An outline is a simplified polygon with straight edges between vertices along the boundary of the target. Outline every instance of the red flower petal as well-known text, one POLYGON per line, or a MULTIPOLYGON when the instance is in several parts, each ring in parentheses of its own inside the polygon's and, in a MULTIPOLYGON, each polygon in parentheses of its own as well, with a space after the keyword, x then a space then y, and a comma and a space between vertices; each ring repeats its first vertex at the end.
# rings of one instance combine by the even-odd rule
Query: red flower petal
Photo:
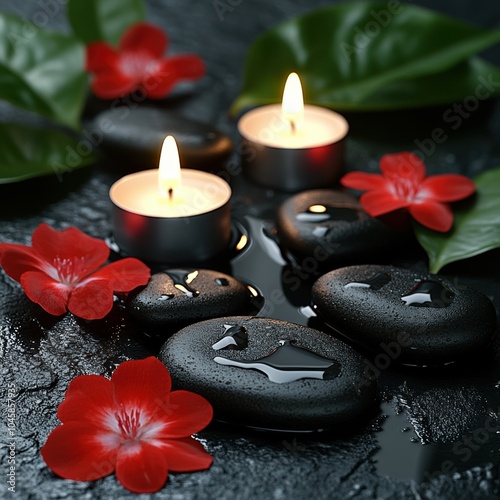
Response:
POLYGON ((62 284, 56 281, 43 272, 35 271, 24 272, 20 279, 20 283, 29 299, 34 302, 40 305, 44 310, 50 314, 58 316, 64 314, 67 310, 68 298, 71 292, 71 287, 62 284))
POLYGON ((154 437, 158 439, 163 439, 184 438, 202 430, 210 423, 213 417, 213 410, 211 405, 206 399, 199 395, 188 391, 179 390, 171 393, 165 407, 165 413, 162 419, 165 424, 161 430, 154 432, 154 437))
POLYGON ((351 172, 346 174, 340 179, 340 183, 345 187, 353 189, 362 190, 383 189, 387 186, 387 182, 382 175, 376 174, 370 174, 362 172, 351 172))
POLYGON ((203 61, 197 55, 186 55, 182 56, 175 56, 161 61, 155 69, 156 70, 143 78, 143 88, 150 98, 157 99, 165 97, 176 84, 182 79, 193 80, 201 78, 205 72, 205 67, 203 61))
POLYGON ((176 472, 188 472, 208 469, 213 464, 213 457, 207 453, 203 446, 199 442, 192 438, 188 437, 183 439, 167 440, 162 442, 162 450, 167 459, 168 466, 169 470, 176 472))
POLYGON ((74 288, 69 298, 68 305, 69 311, 78 317, 89 320, 100 319, 104 317, 111 311, 113 304, 113 290, 109 282, 103 279, 93 279, 93 278, 74 288))
POLYGON ((64 260, 65 259, 72 262, 72 272, 77 276, 82 277, 98 268, 106 261, 109 255, 109 249, 104 241, 87 235, 75 227, 71 227, 62 231, 57 231, 46 224, 42 224, 34 230, 32 237, 32 246, 37 254, 51 264, 56 259, 64 260))
POLYGON ((39 271, 43 270, 45 264, 35 253, 32 248, 24 245, 10 244, 0 244, 0 263, 7 275, 19 282, 22 274, 28 271, 39 271))
POLYGON ((137 80, 121 72, 113 72, 101 73, 96 75, 91 84, 91 89, 96 96, 102 99, 113 99, 121 97, 134 91, 137 87, 137 80))
POLYGON ((439 202, 451 202, 461 200, 470 196, 475 192, 475 186, 474 182, 465 176, 453 174, 445 174, 427 177, 421 184, 418 191, 418 197, 430 198, 439 202))
POLYGON ((205 66, 203 61, 199 56, 192 54, 173 56, 160 62, 159 72, 172 73, 183 79, 198 79, 204 76, 205 72, 205 66))
POLYGON ((65 423, 71 421, 86 421, 98 427, 103 427, 103 420, 109 413, 109 409, 113 409, 114 405, 112 387, 111 381, 99 375, 84 375, 79 376, 72 380, 69 387, 66 392, 65 398, 58 407, 57 416, 61 422, 65 423))
POLYGON ((163 409, 168 406, 167 402, 171 387, 171 378, 169 373, 165 366, 155 357, 149 357, 142 360, 135 360, 127 361, 119 365, 113 374, 111 380, 113 387, 115 401, 120 405, 145 409, 152 415, 163 409))
POLYGON ((168 40, 164 32, 159 28, 153 25, 146 23, 137 23, 130 27, 124 34, 120 42, 120 51, 129 52, 139 52, 146 53, 152 59, 159 59, 164 53, 167 47, 168 40))
POLYGON ((107 280, 115 292, 128 292, 139 286, 147 284, 151 276, 150 269, 143 263, 137 259, 133 258, 124 258, 101 268, 90 276, 92 279, 97 278, 107 280))
POLYGON ((161 99, 168 95, 178 82, 180 79, 177 75, 173 74, 162 73, 160 76, 157 72, 146 75, 143 79, 141 87, 146 95, 151 99, 161 99))
POLYGON ((396 197, 388 191, 384 190, 374 190, 365 193, 360 197, 360 202, 364 210, 370 215, 374 217, 388 213, 398 209, 404 208, 408 206, 408 202, 400 198, 396 197))
POLYGON ((450 230, 453 224, 453 214, 449 206, 446 204, 430 201, 412 204, 409 208, 409 212, 416 221, 430 229, 441 232, 446 232, 450 230))
POLYGON ((86 49, 86 71, 93 73, 104 71, 109 72, 112 68, 116 67, 119 61, 119 56, 115 49, 114 49, 108 44, 104 42, 95 42, 88 45, 86 49))
POLYGON ((96 434, 94 428, 82 423, 71 422, 60 426, 53 430, 41 450, 43 458, 50 469, 62 478, 80 481, 92 481, 106 476, 114 471, 116 460, 116 449, 106 445, 102 435, 96 434))
POLYGON ((157 491, 163 487, 166 482, 168 475, 167 461, 161 450, 157 447, 147 443, 141 442, 122 446, 118 453, 116 467, 116 474, 117 478, 122 485, 129 490, 136 493, 152 493, 157 491))
POLYGON ((408 179, 412 184, 417 185, 425 178, 426 172, 426 168, 424 164, 417 155, 409 152, 402 152, 400 153, 383 155, 380 161, 380 167, 383 175, 389 179, 408 179))

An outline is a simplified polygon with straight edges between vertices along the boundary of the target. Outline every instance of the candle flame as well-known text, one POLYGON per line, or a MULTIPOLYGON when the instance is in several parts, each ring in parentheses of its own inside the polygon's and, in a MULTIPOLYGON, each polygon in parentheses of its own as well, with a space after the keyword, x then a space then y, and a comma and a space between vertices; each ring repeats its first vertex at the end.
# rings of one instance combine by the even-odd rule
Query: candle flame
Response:
POLYGON ((282 104, 282 116, 289 121, 293 134, 299 129, 302 121, 303 121, 304 109, 303 94, 300 79, 297 73, 291 73, 288 77, 284 88, 282 104))
POLYGON ((181 188, 181 171, 179 155, 177 145, 175 139, 171 136, 167 136, 164 141, 162 146, 159 163, 158 178, 159 191, 163 197, 172 200, 174 196, 174 192, 177 191, 181 188))

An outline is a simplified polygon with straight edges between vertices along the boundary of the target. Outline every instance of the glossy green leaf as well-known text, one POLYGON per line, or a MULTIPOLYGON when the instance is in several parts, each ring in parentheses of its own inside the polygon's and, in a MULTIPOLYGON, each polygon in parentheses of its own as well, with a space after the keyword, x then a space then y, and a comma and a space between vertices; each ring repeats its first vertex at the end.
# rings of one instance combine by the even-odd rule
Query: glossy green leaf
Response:
POLYGON ((121 36, 126 29, 133 24, 143 20, 145 17, 145 8, 142 0, 68 0, 67 13, 69 21, 74 32, 85 44, 96 41, 106 41, 117 46, 121 36))
POLYGON ((84 47, 78 40, 70 36, 44 30, 16 16, 0 12, 0 99, 4 99, 17 106, 39 114, 73 128, 79 128, 79 120, 86 95, 86 76, 84 72, 84 47))
POLYGON ((40 129, 18 124, 4 123, 0 125, 0 184, 10 183, 45 175, 54 175, 61 179, 68 173, 74 170, 85 166, 95 161, 95 157, 90 151, 88 144, 64 133, 48 129, 40 129))
MULTIPOLYGON (((242 93, 233 104, 231 112, 236 113, 246 107, 280 101, 286 76, 293 70, 301 75, 307 102, 337 109, 358 111, 396 109, 447 103, 475 94, 477 86, 493 71, 497 77, 499 70, 477 60, 467 61, 474 54, 500 41, 500 31, 487 30, 466 24, 422 8, 397 2, 355 2, 322 8, 286 22, 262 34, 251 47, 246 62, 242 93)), ((500 81, 491 94, 500 94, 500 81)))
POLYGON ((474 180, 476 184, 476 196, 469 202, 464 202, 455 211, 454 224, 451 231, 443 234, 428 229, 415 223, 415 232, 418 240, 429 256, 429 268, 432 273, 436 273, 444 266, 449 263, 475 256, 500 246, 500 167, 483 173, 474 180))
MULTIPOLYGON (((362 104, 364 111, 382 111, 414 108, 451 103, 460 101, 469 96, 475 97, 479 100, 484 100, 500 94, 500 69, 476 57, 472 57, 468 60, 460 63, 446 72, 426 76, 408 81, 394 83, 386 86, 367 97, 362 104)), ((346 102, 336 106, 333 102, 332 107, 336 109, 341 108, 345 111, 360 111, 360 103, 350 103, 346 102)))

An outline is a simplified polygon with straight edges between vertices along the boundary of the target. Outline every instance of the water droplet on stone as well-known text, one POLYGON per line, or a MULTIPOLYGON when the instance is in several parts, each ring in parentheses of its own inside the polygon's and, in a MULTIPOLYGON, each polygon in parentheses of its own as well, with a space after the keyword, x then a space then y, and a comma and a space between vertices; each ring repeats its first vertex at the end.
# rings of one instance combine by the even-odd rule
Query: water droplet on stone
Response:
POLYGON ((191 282, 195 280, 199 273, 197 270, 191 271, 179 269, 169 269, 168 271, 164 271, 172 280, 175 287, 189 297, 196 297, 201 293, 192 287, 191 286, 191 282))
POLYGON ((213 350, 241 350, 245 349, 248 345, 248 335, 246 330, 244 327, 236 325, 224 325, 225 330, 224 335, 219 341, 212 345, 213 350))
POLYGON ((417 282, 410 292, 401 298, 406 306, 425 307, 441 308, 448 307, 452 302, 454 298, 454 293, 452 292, 442 284, 436 281, 425 280, 417 282))
POLYGON ((172 299, 175 296, 171 294, 161 294, 158 298, 158 300, 163 301, 172 299))
POLYGON ((281 345, 267 356, 253 361, 237 361, 221 357, 214 358, 215 362, 222 365, 237 367, 247 369, 253 369, 261 372, 267 375, 270 381, 277 383, 286 383, 304 379, 311 379, 330 380, 336 377, 340 371, 340 365, 337 361, 326 358, 306 348, 296 345, 294 341, 280 341, 281 345))
POLYGON ((378 272, 370 278, 362 281, 356 282, 352 282, 345 285, 344 288, 368 288, 374 290, 379 290, 391 281, 391 277, 388 273, 382 272, 378 272))
POLYGON ((353 205, 339 203, 336 205, 324 205, 320 204, 312 205, 304 212, 297 214, 296 219, 301 222, 311 222, 315 223, 327 221, 333 221, 337 220, 344 221, 354 221, 359 220, 359 208, 353 205))

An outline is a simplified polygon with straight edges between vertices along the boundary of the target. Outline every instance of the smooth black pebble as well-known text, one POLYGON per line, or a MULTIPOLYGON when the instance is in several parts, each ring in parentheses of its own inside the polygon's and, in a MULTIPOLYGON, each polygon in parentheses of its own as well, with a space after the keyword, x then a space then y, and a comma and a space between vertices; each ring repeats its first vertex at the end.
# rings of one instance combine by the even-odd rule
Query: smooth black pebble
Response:
POLYGON ((309 259, 313 258, 320 269, 331 268, 372 258, 382 253, 400 246, 407 236, 406 228, 400 225, 396 226, 396 220, 392 220, 391 226, 378 218, 371 217, 364 211, 356 198, 350 194, 332 190, 313 190, 301 193, 290 198, 280 206, 276 221, 278 237, 283 248, 293 256, 296 264, 310 267, 309 259))
POLYGON ((179 115, 164 109, 143 106, 135 108, 125 107, 119 107, 102 112, 96 116, 91 126, 101 132, 102 139, 99 145, 105 153, 117 160, 125 166, 138 167, 142 169, 157 168, 162 144, 167 135, 173 135, 177 142, 182 166, 188 168, 195 168, 200 170, 221 168, 232 152, 232 142, 230 138, 213 127, 179 115))
POLYGON ((354 341, 379 353, 395 362, 412 365, 433 366, 444 364, 465 358, 489 345, 496 331, 496 314, 493 304, 484 294, 465 286, 459 286, 439 276, 388 266, 361 265, 337 269, 319 278, 312 288, 312 298, 315 310, 330 325, 354 341))
POLYGON ((376 383, 364 376, 366 361, 352 348, 331 336, 313 329, 278 320, 244 316, 236 316, 208 320, 184 328, 170 338, 161 349, 160 358, 169 369, 175 388, 193 391, 206 397, 213 406, 218 420, 254 427, 275 430, 309 431, 335 428, 339 425, 346 425, 370 412, 378 400, 376 383))
POLYGON ((127 304, 127 308, 131 317, 137 321, 151 327, 192 323, 197 321, 226 315, 247 313, 250 307, 251 295, 247 287, 235 278, 217 271, 200 269, 169 269, 153 275, 146 287, 131 294, 127 304))

